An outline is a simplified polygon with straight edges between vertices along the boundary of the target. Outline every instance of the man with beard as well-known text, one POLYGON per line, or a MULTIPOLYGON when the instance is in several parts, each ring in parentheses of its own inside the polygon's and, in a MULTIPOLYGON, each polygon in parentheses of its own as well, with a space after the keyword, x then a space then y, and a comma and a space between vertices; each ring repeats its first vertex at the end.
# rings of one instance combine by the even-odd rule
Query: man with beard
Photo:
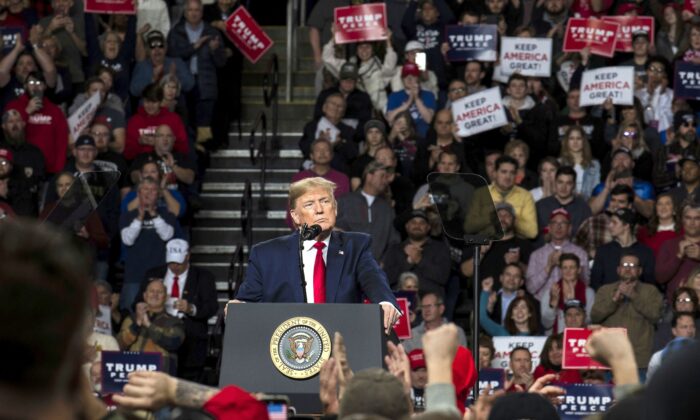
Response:
POLYGON ((466 83, 466 94, 471 94, 479 92, 487 88, 482 84, 482 82, 485 76, 485 72, 484 63, 480 61, 471 61, 466 63, 464 74, 464 80, 466 83))
POLYGON ((25 123, 19 111, 11 109, 2 114, 2 125, 3 139, 0 146, 10 151, 13 155, 12 164, 13 170, 12 174, 13 178, 11 182, 12 187, 10 195, 13 209, 18 215, 27 216, 35 216, 39 213, 37 208, 39 184, 45 176, 44 156, 38 147, 26 142, 25 135, 25 123))
POLYGON ((7 105, 6 110, 14 109, 18 111, 26 123, 26 140, 40 148, 44 157, 47 173, 54 174, 62 170, 65 164, 68 144, 69 131, 66 118, 60 108, 59 108, 45 97, 47 85, 41 73, 31 72, 25 80, 25 93, 7 105))
POLYGON ((398 286, 399 275, 407 271, 417 274, 419 279, 419 293, 434 292, 441 296, 445 296, 445 286, 449 279, 451 265, 450 252, 445 243, 429 237, 430 225, 427 215, 422 210, 415 210, 405 224, 405 229, 408 237, 403 243, 391 245, 384 256, 382 265, 387 275, 390 286, 395 290, 398 286))
POLYGON ((537 37, 545 37, 552 38, 553 42, 552 49, 553 53, 558 55, 557 52, 562 52, 563 41, 566 23, 569 18, 565 0, 546 0, 544 3, 544 13, 537 18, 533 19, 532 24, 535 30, 537 37))
POLYGON ((681 159, 678 164, 680 168, 681 182, 679 186, 670 191, 676 209, 681 208, 684 202, 689 199, 695 201, 700 197, 698 187, 700 187, 700 163, 696 155, 692 154, 688 154, 681 159))
MULTIPOLYGON (((502 202, 495 205, 498 218, 503 229, 503 238, 498 241, 493 241, 481 247, 481 258, 480 271, 482 279, 493 278, 495 282, 495 289, 500 288, 499 276, 508 264, 517 264, 523 272, 527 271, 527 264, 534 247, 531 241, 516 236, 514 231, 515 213, 513 206, 506 202, 502 202)), ((473 277, 473 247, 467 245, 463 251, 463 261, 461 265, 461 271, 464 276, 473 277)))

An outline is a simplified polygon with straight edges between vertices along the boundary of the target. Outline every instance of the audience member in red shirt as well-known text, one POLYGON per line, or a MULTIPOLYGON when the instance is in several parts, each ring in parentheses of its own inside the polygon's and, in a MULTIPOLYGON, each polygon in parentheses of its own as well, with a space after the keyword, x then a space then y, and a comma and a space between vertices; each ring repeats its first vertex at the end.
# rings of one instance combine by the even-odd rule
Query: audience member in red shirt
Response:
POLYGON ((127 134, 125 148, 123 153, 126 160, 132 160, 138 155, 144 153, 151 153, 154 149, 156 129, 161 125, 168 125, 172 130, 175 136, 174 151, 187 155, 189 150, 187 134, 181 119, 178 115, 161 106, 163 91, 161 87, 156 84, 151 84, 143 90, 143 106, 139 107, 137 113, 128 120, 127 127, 127 134))
POLYGON ((41 73, 36 71, 29 73, 25 81, 25 93, 9 103, 5 110, 14 109, 18 111, 26 123, 26 139, 28 143, 33 144, 39 148, 44 156, 47 174, 55 174, 61 171, 65 165, 68 145, 69 133, 67 121, 61 109, 47 99, 44 95, 46 88, 46 83, 41 73))
POLYGON ((667 193, 659 195, 655 204, 655 211, 650 220, 647 226, 639 226, 637 233, 637 238, 639 242, 649 247, 653 250, 655 257, 658 256, 661 245, 666 241, 678 237, 681 233, 680 224, 676 222, 676 209, 671 195, 667 193))
POLYGON ((579 370, 562 369, 562 357, 563 353, 562 338, 562 334, 556 334, 548 337, 544 344, 540 359, 540 363, 534 371, 534 380, 548 374, 557 374, 558 378, 556 382, 567 384, 583 383, 579 370))

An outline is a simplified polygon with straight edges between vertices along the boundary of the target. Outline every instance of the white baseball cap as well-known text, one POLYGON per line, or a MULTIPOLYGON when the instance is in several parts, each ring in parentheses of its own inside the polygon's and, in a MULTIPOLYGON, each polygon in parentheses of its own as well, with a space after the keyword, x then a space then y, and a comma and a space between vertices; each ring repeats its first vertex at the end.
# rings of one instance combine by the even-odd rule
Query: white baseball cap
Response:
POLYGON ((182 239, 172 239, 167 243, 166 248, 166 262, 169 263, 173 262, 176 263, 181 264, 184 262, 189 251, 189 247, 188 242, 182 239))
POLYGON ((406 44, 405 51, 405 52, 414 51, 416 50, 423 51, 425 48, 423 44, 417 41, 413 40, 414 41, 410 41, 406 44))

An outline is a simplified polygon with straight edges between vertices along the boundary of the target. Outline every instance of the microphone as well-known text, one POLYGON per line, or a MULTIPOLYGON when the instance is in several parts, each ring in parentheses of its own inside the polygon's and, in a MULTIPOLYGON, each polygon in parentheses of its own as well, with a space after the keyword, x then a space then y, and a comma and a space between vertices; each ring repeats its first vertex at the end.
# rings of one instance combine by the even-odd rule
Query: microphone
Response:
POLYGON ((305 224, 302 227, 301 232, 301 236, 303 240, 309 240, 314 238, 320 234, 322 230, 321 226, 317 224, 316 224, 309 226, 305 224))

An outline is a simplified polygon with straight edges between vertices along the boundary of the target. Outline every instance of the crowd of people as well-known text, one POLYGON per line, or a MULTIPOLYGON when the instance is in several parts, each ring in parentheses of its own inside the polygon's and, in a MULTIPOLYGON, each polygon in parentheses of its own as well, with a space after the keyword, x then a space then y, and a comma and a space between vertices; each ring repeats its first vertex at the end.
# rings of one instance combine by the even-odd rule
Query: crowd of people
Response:
MULTIPOLYGON (((202 382, 209 341, 208 321, 220 311, 213 274, 190 264, 190 228, 193 214, 202 206, 198 193, 210 152, 226 144, 230 122, 239 117, 242 55, 225 34, 225 21, 241 4, 233 0, 215 2, 146 0, 134 2, 136 14, 86 14, 83 0, 26 1, 1 0, 0 8, 3 48, 0 58, 0 107, 2 115, 2 136, 0 140, 0 219, 33 218, 63 227, 90 256, 88 264, 95 287, 92 309, 95 328, 89 339, 92 349, 161 352, 164 372, 202 382), (89 101, 97 104, 92 118, 84 111, 89 101), (82 130, 73 128, 69 120, 76 115, 82 130)), ((95 350, 87 368, 96 392, 101 388, 100 352, 95 350)))
MULTIPOLYGON (((693 340, 700 316, 697 305, 700 277, 700 196, 700 158, 697 101, 674 95, 672 71, 676 63, 698 63, 700 20, 693 5, 671 1, 492 1, 478 2, 431 0, 387 3, 387 40, 336 45, 333 10, 347 1, 318 1, 307 22, 317 71, 315 117, 305 125, 299 146, 306 160, 295 180, 319 175, 338 184, 338 229, 371 234, 373 253, 395 291, 416 291, 419 297, 410 312, 414 337, 404 343, 407 352, 420 351, 423 334, 456 318, 473 286, 480 288, 481 367, 489 367, 494 354, 491 336, 548 336, 539 367, 533 371, 531 352, 524 348, 511 352, 512 389, 530 387, 539 377, 555 372, 563 383, 604 383, 610 380, 595 372, 562 369, 562 334, 565 328, 582 328, 591 325, 626 329, 642 379, 655 373, 666 355, 693 340), (474 250, 444 234, 436 208, 440 197, 425 184, 428 173, 452 174, 477 173, 484 178, 505 236, 480 248, 480 284, 473 285, 474 250), (499 36, 553 39, 551 77, 526 77, 517 73, 503 78, 497 63, 481 61, 453 62, 448 59, 447 25, 496 24, 499 36), (568 17, 599 18, 605 16, 650 16, 656 21, 654 32, 636 30, 631 34, 632 52, 616 52, 611 58, 591 54, 589 47, 574 53, 561 51, 568 17), (459 135, 451 104, 493 86, 501 90, 508 124, 464 138, 459 135), (580 106, 582 72, 606 66, 631 66, 634 70, 634 104, 616 106, 610 98, 596 106, 580 106)), ((473 202, 458 203, 466 215, 464 231, 490 208, 478 202, 478 191, 472 191, 473 202)), ((447 182, 454 200, 465 186, 447 182)), ((465 333, 460 330, 458 340, 466 346, 465 333)))
MULTIPOLYGON (((555 372, 563 383, 604 383, 610 379, 595 372, 562 369, 562 330, 596 325, 626 328, 632 358, 642 377, 664 376, 663 363, 693 340, 699 318, 700 266, 700 159, 697 102, 674 96, 672 70, 676 62, 700 63, 700 11, 692 2, 564 0, 475 2, 439 0, 387 2, 387 40, 338 46, 334 40, 333 10, 348 1, 318 0, 307 21, 316 72, 316 104, 298 145, 306 161, 292 180, 320 176, 337 184, 338 229, 371 234, 372 252, 395 291, 416 291, 418 298, 409 313, 414 337, 403 344, 396 359, 410 361, 413 405, 430 399, 430 368, 426 379, 422 352, 433 331, 444 331, 463 302, 460 293, 473 287, 480 288, 480 368, 489 366, 495 352, 491 337, 548 335, 540 365, 533 371, 531 351, 520 347, 511 352, 508 391, 543 389, 542 379, 555 372), (481 284, 474 284, 474 250, 445 236, 425 177, 430 173, 453 174, 461 171, 484 176, 504 237, 480 248, 481 284), (553 39, 551 78, 514 75, 499 83, 492 61, 447 61, 446 25, 496 24, 500 36, 544 37, 553 39), (567 18, 642 15, 655 18, 656 32, 634 32, 632 52, 604 58, 584 49, 573 54, 561 51, 567 18), (581 73, 608 65, 633 66, 635 74, 634 105, 579 106, 581 73), (508 125, 464 138, 458 136, 450 104, 489 87, 501 88, 508 125)), ((2 136, 0 143, 0 218, 34 217, 64 226, 88 254, 95 287, 91 316, 95 326, 88 342, 95 348, 161 352, 167 373, 199 382, 207 350, 207 320, 219 311, 213 275, 189 264, 188 225, 200 203, 197 193, 208 151, 225 143, 230 122, 240 114, 240 76, 242 55, 224 34, 226 18, 240 5, 234 0, 136 1, 136 16, 85 14, 83 0, 22 1, 0 0, 0 27, 9 30, 0 61, 2 136), (71 136, 67 120, 95 95, 100 99, 96 114, 83 132, 71 136), (85 203, 98 210, 86 216, 85 203)), ((99 355, 93 355, 86 366, 99 392, 99 355)), ((455 328, 448 340, 467 346, 465 331, 455 328)))

